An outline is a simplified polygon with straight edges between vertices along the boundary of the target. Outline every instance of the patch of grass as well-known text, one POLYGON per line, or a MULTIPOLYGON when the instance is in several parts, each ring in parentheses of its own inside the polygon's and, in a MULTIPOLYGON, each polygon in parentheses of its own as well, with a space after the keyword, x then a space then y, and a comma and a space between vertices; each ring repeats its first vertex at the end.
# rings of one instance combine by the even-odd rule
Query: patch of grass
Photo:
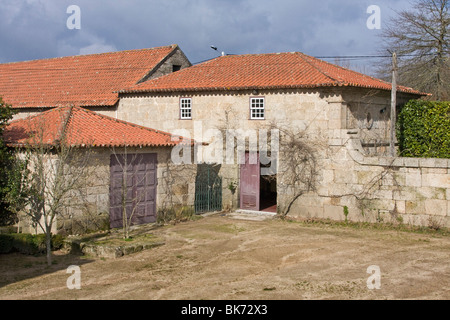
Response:
POLYGON ((198 220, 198 218, 193 207, 189 206, 173 206, 175 207, 160 209, 157 213, 157 223, 162 224, 172 223, 175 224, 191 220, 198 220))
POLYGON ((335 228, 350 228, 358 230, 390 230, 423 234, 445 236, 450 236, 450 229, 442 227, 438 228, 432 226, 415 226, 407 224, 399 223, 390 223, 386 222, 380 223, 360 222, 344 221, 336 221, 329 219, 310 218, 306 219, 300 219, 284 218, 284 220, 293 223, 298 223, 304 226, 326 227, 335 228))
POLYGON ((274 287, 267 287, 262 290, 264 291, 273 291, 277 289, 274 287))
POLYGON ((347 206, 345 206, 343 207, 343 211, 345 218, 345 222, 347 223, 348 221, 348 217, 349 211, 347 206))
POLYGON ((330 294, 344 294, 350 297, 355 294, 360 293, 365 291, 366 289, 365 283, 361 281, 349 281, 332 283, 326 282, 317 282, 313 283, 306 280, 302 280, 304 281, 299 282, 294 285, 297 289, 304 291, 330 294))

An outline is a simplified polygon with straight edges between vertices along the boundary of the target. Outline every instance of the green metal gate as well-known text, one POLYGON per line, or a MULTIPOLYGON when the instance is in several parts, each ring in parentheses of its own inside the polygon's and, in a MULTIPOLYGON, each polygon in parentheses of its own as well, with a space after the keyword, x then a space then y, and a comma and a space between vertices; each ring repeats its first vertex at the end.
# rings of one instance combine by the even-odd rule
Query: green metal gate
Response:
POLYGON ((196 178, 195 191, 195 213, 199 214, 202 213, 209 212, 218 211, 222 210, 222 177, 219 176, 217 166, 208 165, 202 164, 204 165, 199 165, 198 173, 196 178))

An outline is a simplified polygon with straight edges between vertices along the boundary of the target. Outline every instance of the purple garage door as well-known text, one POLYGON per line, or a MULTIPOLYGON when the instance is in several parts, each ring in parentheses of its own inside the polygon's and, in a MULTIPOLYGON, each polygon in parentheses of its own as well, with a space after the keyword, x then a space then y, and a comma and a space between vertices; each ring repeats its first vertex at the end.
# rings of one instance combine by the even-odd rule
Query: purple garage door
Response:
POLYGON ((125 155, 111 155, 110 166, 111 177, 110 184, 110 224, 111 228, 123 227, 123 220, 122 216, 123 208, 125 206, 128 218, 132 215, 131 221, 133 225, 156 222, 156 200, 157 178, 157 154, 129 154, 125 155))
POLYGON ((247 210, 253 210, 260 211, 260 167, 259 154, 255 153, 251 154, 247 152, 245 155, 245 163, 241 164, 240 171, 240 208, 247 210))

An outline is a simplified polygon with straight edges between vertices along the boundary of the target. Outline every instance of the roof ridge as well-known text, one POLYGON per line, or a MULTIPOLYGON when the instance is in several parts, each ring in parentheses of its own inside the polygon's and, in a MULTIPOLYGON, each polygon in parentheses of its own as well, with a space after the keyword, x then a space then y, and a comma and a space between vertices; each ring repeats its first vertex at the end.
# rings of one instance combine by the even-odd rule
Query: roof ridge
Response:
POLYGON ((318 59, 300 52, 298 54, 300 58, 312 67, 316 69, 319 72, 330 79, 334 82, 336 82, 339 84, 343 82, 341 81, 340 81, 336 79, 323 70, 306 59, 304 58, 307 57, 312 58, 321 61, 323 60, 318 59))
POLYGON ((62 116, 66 118, 62 119, 62 125, 61 132, 57 132, 60 136, 54 139, 59 143, 63 142, 60 140, 63 140, 67 138, 67 131, 70 120, 73 113, 73 110, 74 106, 68 106, 60 109, 68 109, 62 116))
POLYGON ((147 81, 144 79, 146 79, 150 78, 157 68, 158 68, 167 60, 172 56, 179 47, 178 45, 171 45, 172 50, 166 55, 157 63, 153 66, 153 68, 146 73, 135 83, 135 85, 147 81))
MULTIPOLYGON (((354 73, 359 74, 357 75, 363 76, 369 78, 373 80, 384 82, 386 84, 392 85, 391 84, 391 83, 382 79, 374 77, 352 69, 348 68, 346 68, 337 64, 334 64, 324 60, 314 57, 310 56, 310 57, 326 64, 334 67, 340 69, 354 73)), ((405 88, 407 88, 406 86, 405 88)))
POLYGON ((7 124, 11 124, 24 120, 29 120, 33 119, 37 117, 42 117, 42 116, 52 112, 54 112, 58 109, 67 108, 71 106, 61 106, 59 107, 54 107, 44 111, 39 111, 38 113, 27 116, 23 118, 19 118, 11 121, 7 124))
MULTIPOLYGON (((364 73, 348 68, 335 64, 329 62, 312 56, 308 56, 311 58, 319 61, 335 68, 350 72, 369 79, 377 81, 382 82, 387 85, 392 85, 392 83, 388 81, 368 75, 364 73)), ((397 88, 402 88, 408 90, 414 90, 413 88, 397 84, 397 88)), ((344 82, 347 83, 349 82, 344 82)))
MULTIPOLYGON (((377 88, 381 90, 391 90, 389 82, 349 69, 331 63, 300 52, 286 52, 282 53, 274 53, 252 54, 220 56, 192 66, 183 70, 145 82, 119 90, 119 94, 154 92, 216 91, 247 90, 257 88, 262 89, 299 88, 313 88, 333 86, 348 86, 366 88, 377 88), (243 68, 252 73, 238 74, 243 68), (288 76, 294 71, 298 73, 297 77, 288 76), (257 74, 263 74, 265 78, 258 77, 257 74), (279 73, 284 71, 284 75, 279 73), (268 67, 263 69, 259 67, 268 67)), ((422 94, 410 87, 403 91, 418 95, 422 94)))
MULTIPOLYGON (((123 120, 115 118, 84 108, 83 108, 79 106, 74 106, 73 108, 79 111, 91 114, 91 115, 106 119, 120 123, 137 128, 146 130, 151 132, 163 134, 170 137, 176 136, 179 137, 179 135, 172 134, 168 132, 163 131, 147 127, 130 122, 123 120)), ((60 107, 63 108, 65 107, 60 107)))
POLYGON ((24 63, 28 63, 40 61, 44 61, 57 60, 72 58, 79 57, 87 57, 96 56, 107 55, 123 53, 130 52, 137 52, 141 51, 154 50, 166 48, 170 48, 174 49, 179 46, 176 44, 171 44, 173 45, 162 46, 150 48, 132 49, 123 50, 106 52, 98 53, 82 54, 66 56, 58 57, 54 57, 38 59, 19 61, 14 61, 10 62, 0 63, 0 66, 5 65, 10 65, 24 63))

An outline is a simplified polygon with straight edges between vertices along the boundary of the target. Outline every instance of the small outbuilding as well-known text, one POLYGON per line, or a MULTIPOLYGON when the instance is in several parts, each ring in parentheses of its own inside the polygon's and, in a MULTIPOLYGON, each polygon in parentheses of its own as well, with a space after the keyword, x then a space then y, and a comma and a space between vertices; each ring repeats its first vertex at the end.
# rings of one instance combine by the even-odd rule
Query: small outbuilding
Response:
MULTIPOLYGON (((172 149, 182 143, 192 144, 192 140, 188 140, 178 136, 119 120, 78 107, 59 107, 33 116, 13 121, 9 124, 4 134, 8 146, 19 149, 19 154, 26 155, 33 161, 45 158, 42 166, 31 164, 32 179, 42 179, 45 209, 55 204, 55 200, 62 202, 57 208, 53 232, 80 233, 99 229, 121 227, 124 221, 122 213, 126 212, 132 224, 154 223, 159 213, 179 207, 192 207, 195 184, 195 167, 191 165, 175 165, 171 160, 172 149), (60 200, 55 198, 55 193, 64 193, 60 200), (38 174, 42 168, 43 174, 38 174)), ((25 231, 39 231, 36 223, 25 219, 20 222, 25 231)))

